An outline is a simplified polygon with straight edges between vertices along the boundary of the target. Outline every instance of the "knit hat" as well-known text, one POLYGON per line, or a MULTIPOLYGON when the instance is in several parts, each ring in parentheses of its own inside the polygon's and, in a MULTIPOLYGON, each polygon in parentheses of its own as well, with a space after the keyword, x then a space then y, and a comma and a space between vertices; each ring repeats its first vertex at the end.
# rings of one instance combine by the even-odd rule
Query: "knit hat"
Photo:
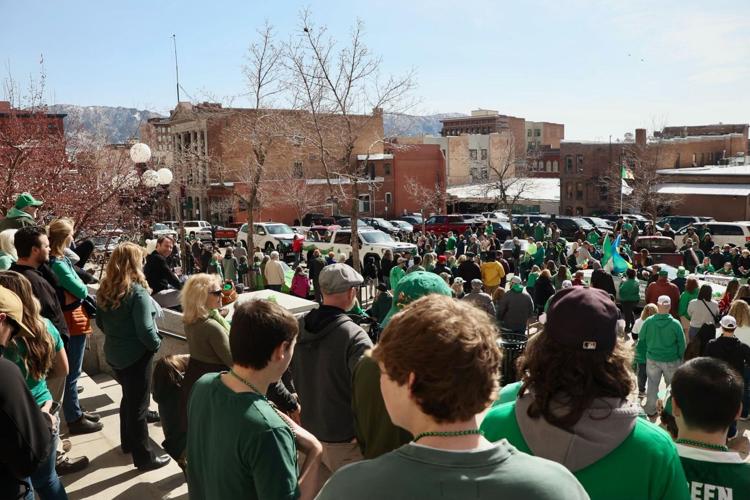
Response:
MULTIPOLYGON (((435 273, 423 271, 415 271, 402 278, 397 284, 395 289, 391 308, 382 322, 381 325, 384 329, 393 315, 398 313, 407 305, 417 299, 430 294, 438 294, 451 297, 453 292, 444 279, 435 273)), ((456 283, 461 278, 456 278, 456 283)))
POLYGON ((34 198, 30 193, 26 192, 19 194, 14 205, 19 210, 29 206, 33 206, 35 207, 42 206, 43 202, 34 198))
POLYGON ((600 289, 584 287, 572 287, 557 292, 553 297, 548 308, 544 333, 563 345, 579 350, 587 351, 610 352, 614 349, 617 339, 617 331, 618 311, 617 307, 606 292, 600 289))

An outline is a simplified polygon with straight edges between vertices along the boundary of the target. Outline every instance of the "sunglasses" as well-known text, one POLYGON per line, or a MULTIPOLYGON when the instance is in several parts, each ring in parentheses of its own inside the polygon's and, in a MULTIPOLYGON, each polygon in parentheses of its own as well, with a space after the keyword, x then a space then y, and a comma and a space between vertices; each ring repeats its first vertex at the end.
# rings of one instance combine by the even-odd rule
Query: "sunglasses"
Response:
POLYGON ((209 294, 213 295, 217 297, 221 296, 222 294, 222 290, 221 289, 217 290, 209 291, 209 294))

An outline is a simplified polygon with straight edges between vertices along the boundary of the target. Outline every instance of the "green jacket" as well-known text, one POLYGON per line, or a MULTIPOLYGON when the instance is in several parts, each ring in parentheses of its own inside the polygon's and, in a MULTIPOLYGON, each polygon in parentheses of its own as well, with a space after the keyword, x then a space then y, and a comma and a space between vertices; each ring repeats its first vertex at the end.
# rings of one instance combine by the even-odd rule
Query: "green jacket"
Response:
POLYGON ((161 341, 155 321, 156 312, 152 304, 152 300, 147 290, 139 284, 133 284, 129 293, 123 298, 119 307, 110 310, 97 307, 96 323, 105 335, 104 351, 107 362, 115 369, 124 369, 136 363, 147 352, 155 352, 159 349, 161 341))
POLYGON ((621 302, 640 302, 640 282, 636 279, 628 279, 622 281, 619 286, 619 298, 621 302))
POLYGON ((6 214, 6 217, 0 221, 0 232, 1 232, 7 229, 19 229, 23 227, 36 225, 36 222, 31 215, 21 210, 12 207, 6 214))
POLYGON ((678 307, 678 317, 686 317, 689 321, 690 317, 687 311, 688 305, 691 300, 697 299, 699 290, 697 287, 693 292, 684 291, 680 296, 678 307))
POLYGON ((682 326, 679 321, 672 317, 669 313, 653 315, 644 322, 639 333, 637 348, 637 353, 640 358, 660 362, 674 362, 682 359, 686 346, 685 338, 682 326))
POLYGON ((405 270, 401 266, 397 265, 391 269, 389 274, 390 286, 391 290, 395 290, 395 289, 399 282, 406 274, 405 270))
POLYGON ((88 294, 88 288, 75 271, 73 265, 67 257, 52 259, 51 268, 57 278, 59 285, 68 292, 79 299, 84 299, 88 294))
POLYGON ((0 270, 5 270, 9 269, 11 265, 15 262, 15 260, 12 255, 9 254, 0 250, 0 270))

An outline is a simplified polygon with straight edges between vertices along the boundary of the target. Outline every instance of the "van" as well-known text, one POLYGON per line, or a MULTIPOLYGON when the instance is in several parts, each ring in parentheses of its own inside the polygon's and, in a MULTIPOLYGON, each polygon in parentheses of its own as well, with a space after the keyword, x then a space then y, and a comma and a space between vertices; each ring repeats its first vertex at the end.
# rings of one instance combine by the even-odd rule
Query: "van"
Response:
MULTIPOLYGON (((744 247, 747 242, 750 242, 750 223, 746 222, 736 223, 738 222, 712 222, 702 223, 694 228, 697 232, 704 224, 712 236, 713 244, 721 246, 728 244, 732 246, 744 247)), ((678 248, 683 247, 683 239, 687 231, 687 225, 676 232, 674 240, 678 248)))

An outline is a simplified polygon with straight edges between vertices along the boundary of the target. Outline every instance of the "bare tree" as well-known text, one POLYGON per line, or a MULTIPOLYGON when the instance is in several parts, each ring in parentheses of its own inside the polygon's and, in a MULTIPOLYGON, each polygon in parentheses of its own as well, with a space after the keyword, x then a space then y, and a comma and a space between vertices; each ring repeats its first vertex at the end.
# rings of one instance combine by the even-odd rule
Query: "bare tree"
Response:
POLYGON ((432 186, 419 181, 412 177, 408 177, 405 182, 404 189, 409 196, 420 206, 420 212, 422 220, 422 232, 425 233, 425 224, 426 216, 430 214, 444 212, 446 204, 446 195, 445 186, 440 183, 438 178, 432 186))
POLYGON ((354 267, 360 269, 357 226, 360 198, 364 185, 372 184, 374 176, 370 170, 370 159, 383 151, 382 112, 404 110, 408 105, 409 94, 415 86, 413 72, 398 77, 392 76, 382 78, 380 69, 383 59, 372 54, 364 42, 364 24, 357 20, 345 45, 341 47, 329 36, 325 27, 315 25, 309 11, 303 11, 300 17, 300 34, 288 43, 288 60, 296 101, 308 112, 310 139, 317 149, 331 198, 348 203, 351 217, 352 259, 354 267))
POLYGON ((491 153, 487 163, 488 167, 489 181, 485 184, 483 189, 485 198, 494 199, 495 207, 507 210, 509 218, 512 222, 512 215, 513 209, 521 199, 525 199, 535 184, 534 179, 527 176, 527 164, 525 159, 519 159, 516 153, 514 137, 510 132, 504 132, 500 135, 502 142, 491 153))

